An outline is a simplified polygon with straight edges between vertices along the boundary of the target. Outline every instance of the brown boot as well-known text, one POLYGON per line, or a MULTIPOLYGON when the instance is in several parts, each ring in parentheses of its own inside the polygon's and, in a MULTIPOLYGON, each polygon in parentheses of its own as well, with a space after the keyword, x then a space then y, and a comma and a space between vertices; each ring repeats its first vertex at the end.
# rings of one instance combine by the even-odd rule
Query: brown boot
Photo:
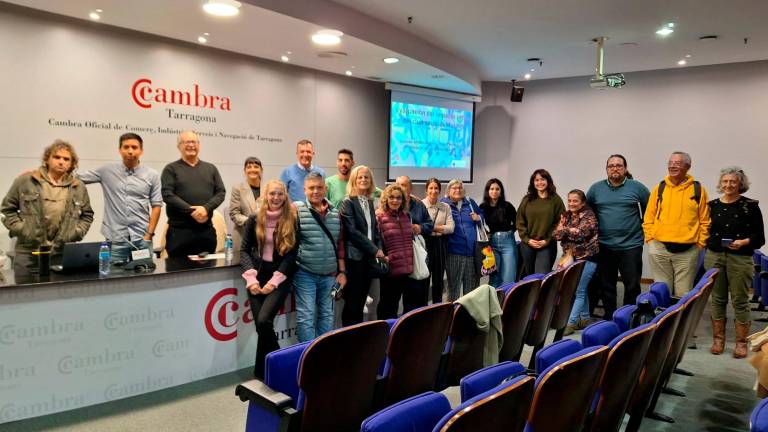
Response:
POLYGON ((724 352, 725 338, 725 331, 726 319, 722 319, 718 320, 712 319, 711 321, 712 325, 713 339, 713 343, 710 349, 710 352, 715 355, 719 355, 724 352))
POLYGON ((733 354, 733 358, 745 358, 747 355, 747 339, 751 325, 751 320, 746 323, 740 323, 737 321, 735 321, 736 337, 736 341, 733 354))

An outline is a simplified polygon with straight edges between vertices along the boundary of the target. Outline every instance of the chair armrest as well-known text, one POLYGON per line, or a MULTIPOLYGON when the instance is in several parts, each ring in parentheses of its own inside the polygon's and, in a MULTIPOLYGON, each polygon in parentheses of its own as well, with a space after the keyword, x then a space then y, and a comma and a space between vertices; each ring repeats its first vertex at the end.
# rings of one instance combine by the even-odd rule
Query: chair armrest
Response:
POLYGON ((291 397, 281 392, 273 390, 261 381, 257 380, 251 380, 238 385, 235 390, 235 394, 239 397, 241 401, 249 401, 258 403, 267 408, 279 409, 291 406, 292 401, 291 397))
POLYGON ((768 271, 762 271, 759 273, 759 277, 762 279, 768 279, 768 271))

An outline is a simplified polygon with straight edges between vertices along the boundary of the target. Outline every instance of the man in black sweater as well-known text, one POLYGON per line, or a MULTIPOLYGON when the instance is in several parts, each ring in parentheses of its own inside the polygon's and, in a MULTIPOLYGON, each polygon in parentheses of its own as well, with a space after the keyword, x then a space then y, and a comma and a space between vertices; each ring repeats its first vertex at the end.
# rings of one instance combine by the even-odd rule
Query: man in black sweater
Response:
POLYGON ((161 176, 162 196, 166 206, 169 227, 166 237, 166 251, 170 257, 181 257, 205 252, 214 253, 216 248, 216 233, 211 221, 212 213, 225 199, 225 186, 215 165, 199 160, 200 143, 197 134, 191 131, 185 131, 178 135, 177 145, 182 158, 165 166, 161 176))

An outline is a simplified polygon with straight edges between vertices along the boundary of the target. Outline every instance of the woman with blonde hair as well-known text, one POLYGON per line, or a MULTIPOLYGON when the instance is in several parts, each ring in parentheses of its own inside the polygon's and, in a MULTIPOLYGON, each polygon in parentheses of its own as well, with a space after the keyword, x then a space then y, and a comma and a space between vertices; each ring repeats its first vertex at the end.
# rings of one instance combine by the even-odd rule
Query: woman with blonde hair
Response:
POLYGON ((342 292, 345 302, 342 314, 342 325, 347 326, 363 322, 364 309, 372 278, 369 261, 384 257, 381 245, 373 201, 376 186, 372 171, 366 165, 358 165, 351 171, 347 188, 347 197, 341 202, 340 207, 345 253, 347 276, 347 283, 342 292))
POLYGON ((294 268, 297 246, 296 229, 297 211, 289 202, 286 187, 281 181, 274 179, 267 183, 261 196, 259 209, 246 220, 243 240, 240 251, 240 260, 258 336, 258 342, 255 360, 254 374, 255 378, 263 378, 265 356, 280 347, 274 331, 274 319, 290 291, 291 285, 290 278, 294 268))

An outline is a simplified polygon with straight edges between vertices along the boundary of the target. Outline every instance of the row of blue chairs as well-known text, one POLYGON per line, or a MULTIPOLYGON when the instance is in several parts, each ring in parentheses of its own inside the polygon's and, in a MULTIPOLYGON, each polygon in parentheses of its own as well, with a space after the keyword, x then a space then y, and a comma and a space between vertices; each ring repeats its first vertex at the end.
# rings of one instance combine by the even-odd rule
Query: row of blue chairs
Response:
POLYGON ((508 361, 482 369, 466 376, 460 382, 462 403, 452 411, 443 394, 427 392, 392 405, 365 420, 361 430, 365 432, 446 431, 462 430, 561 431, 571 430, 614 431, 620 428, 626 410, 631 415, 627 430, 637 430, 643 415, 654 400, 658 383, 666 379, 669 365, 677 365, 680 347, 685 347, 685 341, 697 323, 717 274, 715 270, 707 273, 691 292, 675 303, 665 286, 657 285, 655 290, 666 301, 667 308, 650 323, 631 329, 624 328, 627 322, 623 314, 634 312, 632 307, 627 307, 612 321, 600 321, 589 326, 583 331, 581 343, 570 339, 558 341, 541 349, 535 356, 535 369, 531 372, 518 363, 508 361))
MULTIPOLYGON (((751 310, 755 311, 764 312, 768 311, 768 256, 764 254, 761 250, 755 250, 753 256, 754 273, 752 286, 753 288, 753 297, 751 302, 759 304, 751 310)), ((761 322, 768 322, 768 317, 764 317, 754 320, 761 322)))
MULTIPOLYGON (((359 421, 374 410, 426 391, 440 390, 450 385, 457 385, 463 377, 483 367, 483 350, 488 333, 479 330, 474 320, 462 306, 443 303, 418 309, 395 320, 377 321, 341 329, 310 342, 302 343, 273 352, 267 356, 264 381, 253 380, 237 386, 236 393, 243 400, 249 400, 248 425, 256 425, 252 430, 292 430, 300 423, 302 430, 321 430, 332 422, 334 430, 359 427, 359 421), (352 398, 356 401, 352 406, 344 402, 344 416, 330 415, 323 403, 338 403, 352 398), (313 372, 326 371, 326 376, 334 377, 329 381, 313 379, 313 372), (343 389, 337 398, 331 395, 328 385, 335 389, 343 389), (326 414, 306 414, 318 410, 326 414), (307 411, 308 400, 315 400, 310 406, 307 411), (313 399, 313 390, 318 392, 313 399)), ((525 343, 538 347, 542 346, 550 324, 562 335, 584 263, 578 262, 568 268, 552 272, 547 275, 533 275, 518 284, 509 284, 496 290, 503 307, 504 345, 502 349, 502 360, 518 359, 525 343)))

